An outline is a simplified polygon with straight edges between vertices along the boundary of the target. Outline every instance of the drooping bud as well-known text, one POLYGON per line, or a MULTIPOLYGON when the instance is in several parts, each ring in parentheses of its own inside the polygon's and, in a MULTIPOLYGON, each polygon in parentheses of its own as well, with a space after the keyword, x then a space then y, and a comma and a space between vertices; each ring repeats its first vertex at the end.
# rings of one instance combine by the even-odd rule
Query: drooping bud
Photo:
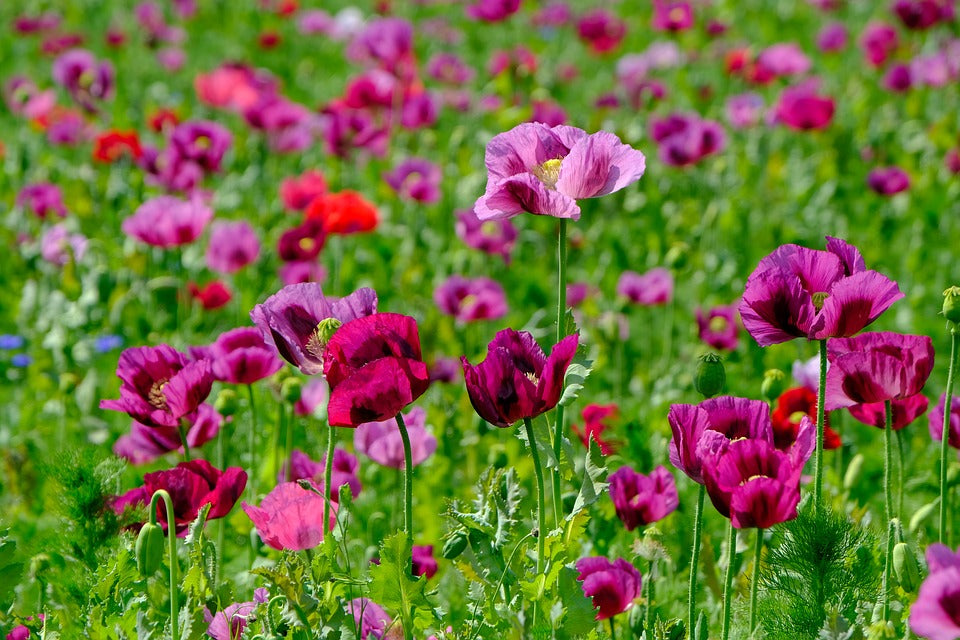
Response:
POLYGON ((865 459, 863 455, 858 453, 850 461, 844 476, 843 486, 846 491, 849 491, 856 487, 859 481, 865 459))
POLYGON ((952 286, 943 292, 944 299, 942 309, 942 313, 947 320, 953 323, 960 323, 960 287, 952 286))
POLYGON ((708 353, 699 358, 694 379, 694 385, 697 391, 707 398, 718 395, 722 390, 725 384, 726 378, 724 366, 721 357, 714 353, 708 353))
POLYGON ((231 389, 223 389, 218 394, 214 403, 214 408, 221 416, 228 417, 235 415, 238 408, 237 395, 235 391, 231 389))
POLYGON ((283 381, 281 388, 281 396, 286 403, 293 404, 299 401, 301 397, 303 384, 299 378, 295 377, 290 377, 283 381))
POLYGON ((893 553, 893 566, 899 584, 906 592, 911 593, 915 592, 919 587, 921 580, 919 565, 915 554, 910 546, 904 542, 899 542, 894 546, 893 553))
POLYGON ((468 537, 466 531, 462 530, 457 530, 446 540, 443 546, 441 554, 445 559, 452 560, 460 556, 466 548, 468 544, 468 537))
POLYGON ((141 529, 136 541, 135 550, 138 570, 143 577, 148 577, 154 574, 160 566, 162 560, 164 535, 160 525, 148 522, 141 529))
POLYGON ((784 391, 786 386, 786 375, 782 370, 776 369, 770 369, 765 372, 761 387, 761 393, 763 398, 769 402, 775 402, 784 391))

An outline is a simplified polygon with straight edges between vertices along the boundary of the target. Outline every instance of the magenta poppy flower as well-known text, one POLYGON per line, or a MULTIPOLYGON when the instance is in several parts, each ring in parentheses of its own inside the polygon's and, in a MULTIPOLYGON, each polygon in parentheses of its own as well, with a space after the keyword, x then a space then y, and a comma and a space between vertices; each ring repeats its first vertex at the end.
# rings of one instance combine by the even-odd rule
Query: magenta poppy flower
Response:
POLYGON ((893 4, 892 9, 905 27, 912 30, 926 30, 941 20, 941 3, 936 0, 896 0, 893 4))
POLYGON ((439 200, 440 194, 441 171, 439 166, 422 158, 409 158, 401 163, 391 171, 384 174, 384 179, 397 194, 407 200, 424 203, 433 203, 439 200))
POLYGON ((738 344, 738 338, 739 328, 737 322, 737 308, 733 305, 715 307, 706 312, 700 309, 696 310, 696 317, 698 328, 698 333, 701 340, 715 349, 720 350, 735 350, 738 344))
POLYGON ((41 182, 24 186, 18 193, 16 200, 16 204, 27 209, 42 220, 52 213, 62 218, 68 214, 63 201, 62 191, 56 184, 41 182))
POLYGON ((554 408, 559 401, 563 391, 564 376, 575 355, 579 340, 579 334, 567 336, 554 346, 550 356, 546 356, 530 333, 506 329, 498 332, 488 346, 487 358, 477 366, 470 365, 465 356, 460 357, 469 397, 474 408, 484 420, 499 427, 510 427, 521 419, 533 418, 554 408))
POLYGON ((661 161, 672 166, 688 166, 696 163, 708 156, 722 151, 725 145, 725 134, 718 122, 701 119, 697 114, 674 114, 665 118, 651 120, 651 135, 658 144, 658 156, 661 161))
POLYGON ((494 319, 504 316, 508 310, 505 292, 499 282, 483 277, 470 279, 455 275, 445 280, 434 292, 434 301, 442 313, 455 317, 458 322, 469 322, 494 319))
POLYGON ((12 77, 4 84, 3 91, 5 100, 8 107, 14 114, 32 120, 43 118, 50 114, 56 106, 57 101, 56 94, 53 90, 40 91, 32 80, 24 76, 17 75, 12 77))
POLYGON ((188 201, 172 196, 158 196, 147 201, 140 205, 133 214, 124 220, 121 227, 124 232, 146 244, 163 248, 170 248, 188 244, 196 240, 213 217, 213 211, 198 199, 188 201))
MULTIPOLYGON (((331 473, 332 499, 338 501, 341 487, 345 485, 349 487, 353 498, 358 497, 362 489, 362 485, 358 475, 359 464, 358 457, 337 446, 334 451, 333 466, 331 473)), ((295 449, 291 454, 289 462, 290 466, 291 481, 303 479, 309 480, 322 489, 325 473, 326 455, 318 462, 311 459, 307 454, 295 449)), ((283 481, 286 475, 286 461, 278 474, 278 481, 283 481)))
POLYGON ((384 69, 401 79, 411 79, 415 71, 415 60, 413 48, 413 24, 401 18, 385 17, 371 20, 356 34, 346 50, 348 59, 353 61, 371 63, 384 69))
POLYGON ((839 52, 846 48, 848 39, 848 33, 844 24, 840 22, 831 22, 824 26, 819 32, 817 38, 817 46, 822 52, 829 53, 839 52))
POLYGON ((739 129, 751 127, 757 124, 761 121, 764 104, 763 98, 759 95, 755 93, 746 93, 733 96, 726 101, 726 111, 727 119, 732 126, 739 129))
POLYGON ((421 396, 429 386, 428 370, 422 359, 419 336, 415 319, 408 316, 389 313, 379 313, 356 319, 341 326, 330 339, 323 353, 323 372, 331 389, 328 407, 328 421, 331 426, 355 427, 365 422, 382 421, 395 416, 405 407, 421 396))
POLYGON ((439 82, 456 86, 462 86, 472 81, 475 75, 475 71, 464 63, 462 59, 452 52, 440 52, 432 56, 426 66, 427 72, 431 78, 439 82))
POLYGON ((246 221, 230 222, 220 221, 213 223, 206 255, 206 263, 211 270, 226 274, 233 273, 256 261, 260 251, 260 243, 253 228, 246 221))
MULTIPOLYGON (((133 420, 130 433, 121 436, 114 445, 113 451, 117 456, 125 459, 135 465, 147 464, 169 452, 183 450, 179 428, 170 426, 149 426, 133 420)), ((201 446, 215 437, 222 426, 223 418, 211 405, 204 403, 199 406, 197 412, 186 417, 192 422, 187 431, 187 442, 191 449, 201 446)))
POLYGON ((518 234, 517 229, 510 220, 506 219, 487 220, 483 221, 479 219, 472 209, 456 211, 457 220, 455 226, 457 236, 468 246, 491 255, 500 255, 507 265, 510 261, 510 255, 515 245, 518 234))
POLYGON ((305 416, 313 415, 314 411, 321 405, 325 405, 328 400, 329 394, 329 388, 324 378, 311 378, 302 388, 301 396, 294 406, 294 411, 296 415, 305 416))
POLYGON ((605 9, 594 9, 585 13, 578 19, 576 24, 578 38, 587 45, 592 52, 600 54, 609 52, 617 48, 625 37, 627 29, 626 23, 616 15, 605 9))
MULTIPOLYGON (((929 402, 925 396, 919 394, 901 399, 891 400, 892 416, 892 430, 900 430, 912 423, 926 412, 929 402)), ((864 424, 883 429, 886 421, 884 401, 875 403, 859 404, 848 407, 850 414, 858 421, 864 424)), ((942 426, 942 413, 941 415, 941 428, 942 426)))
POLYGON ((284 232, 279 239, 277 248, 279 257, 285 262, 301 262, 312 261, 319 255, 325 244, 327 232, 323 221, 317 218, 307 218, 299 225, 284 232))
POLYGON ((313 491, 302 487, 297 482, 285 482, 279 484, 264 497, 257 508, 245 502, 241 504, 244 511, 254 524, 262 541, 273 549, 298 551, 317 547, 324 539, 325 531, 331 531, 335 525, 336 504, 332 504, 330 522, 324 527, 325 499, 313 491))
POLYGON ((164 344, 156 347, 135 347, 124 350, 120 355, 116 375, 121 379, 120 398, 116 400, 101 400, 100 408, 125 412, 135 420, 149 426, 178 427, 181 418, 196 411, 209 394, 214 379, 209 361, 203 360, 191 362, 187 356, 164 344))
POLYGON ((468 5, 465 9, 468 16, 472 19, 490 23, 500 22, 515 14, 519 10, 520 4, 520 0, 480 0, 468 5))
POLYGON ((19 15, 13 21, 13 28, 17 33, 26 34, 33 34, 56 30, 60 26, 62 19, 59 14, 50 12, 33 15, 19 15))
POLYGON ((834 339, 828 343, 828 358, 830 365, 828 369, 825 396, 826 410, 832 410, 857 404, 876 403, 888 400, 902 400, 920 393, 932 370, 934 362, 934 351, 932 341, 929 337, 886 332, 860 334, 852 338, 834 339))
POLYGON ((537 123, 525 123, 494 137, 486 147, 486 163, 488 179, 485 194, 475 203, 474 210, 480 220, 508 218, 525 212, 577 220, 581 214, 577 199, 602 196, 622 189, 639 179, 645 170, 645 159, 642 153, 624 144, 613 134, 604 131, 588 135, 585 131, 567 126, 548 127, 537 123))
MULTIPOLYGON (((395 417, 382 421, 364 423, 358 425, 354 434, 354 449, 381 465, 398 469, 404 469, 404 455, 402 441, 395 417)), ((437 446, 437 440, 426 428, 426 411, 419 407, 415 407, 403 416, 411 445, 413 467, 419 465, 433 454, 437 446)))
POLYGON ((430 383, 439 382, 447 384, 451 384, 456 383, 461 373, 460 361, 455 358, 442 357, 435 360, 429 370, 430 383))
POLYGON ((893 26, 883 22, 872 22, 867 25, 862 35, 860 43, 868 62, 873 66, 878 67, 882 66, 897 48, 899 43, 897 32, 893 26))
POLYGON ((41 256, 45 261, 58 266, 63 266, 72 261, 79 262, 85 254, 88 243, 88 239, 82 234, 69 232, 65 224, 57 224, 46 230, 42 236, 40 246, 41 256))
POLYGON ((866 269, 862 256, 855 247, 839 239, 827 237, 827 251, 813 250, 791 244, 783 245, 762 260, 748 279, 739 309, 743 325, 760 346, 768 346, 801 337, 814 340, 854 335, 872 322, 895 302, 903 297, 896 283, 878 272, 866 269))
POLYGON ((317 262, 310 260, 299 260, 282 263, 278 271, 278 276, 284 285, 299 284, 313 282, 321 283, 326 279, 327 273, 326 269, 317 262))
POLYGON ((254 323, 260 330, 268 344, 272 344, 286 361, 296 366, 306 375, 314 375, 323 371, 323 356, 324 346, 317 330, 324 319, 334 318, 344 323, 376 312, 377 296, 372 289, 362 288, 341 299, 325 297, 320 285, 316 283, 303 283, 286 286, 253 309, 250 315, 254 323))
POLYGON ((594 609, 598 611, 595 620, 605 620, 630 609, 641 592, 641 574, 632 564, 621 558, 613 562, 604 557, 586 557, 578 560, 575 565, 578 572, 577 580, 583 583, 581 586, 585 596, 592 599, 594 609))
POLYGON ((207 635, 217 640, 234 640, 241 637, 250 617, 258 604, 267 603, 269 596, 267 589, 258 587, 254 592, 253 601, 235 603, 228 606, 214 615, 210 614, 208 610, 204 611, 205 620, 208 624, 207 635))
POLYGON ((280 188, 280 196, 285 208, 295 211, 303 210, 317 197, 327 192, 326 180, 321 172, 317 170, 307 170, 300 175, 283 179, 280 188))
POLYGON ((433 545, 414 545, 412 549, 412 572, 414 576, 426 576, 427 579, 432 578, 438 570, 439 566, 437 561, 433 555, 433 545))
POLYGON ((207 172, 216 172, 220 171, 222 161, 232 142, 232 136, 226 128, 214 121, 184 121, 177 125, 171 134, 170 141, 171 147, 179 157, 195 163, 207 172))
POLYGON ((98 102, 112 97, 114 86, 114 72, 112 64, 108 61, 99 61, 88 51, 81 49, 71 49, 61 55, 53 62, 53 80, 68 91, 73 99, 85 109, 91 112, 96 111, 98 102))
POLYGON ((917 599, 910 609, 909 624, 912 631, 919 636, 931 640, 954 640, 960 636, 960 571, 960 553, 954 553, 944 545, 935 543, 927 547, 926 556, 930 573, 921 585, 917 599))
POLYGON ((956 48, 948 54, 942 51, 928 55, 918 56, 914 58, 910 65, 910 73, 920 84, 937 88, 946 86, 957 78, 960 73, 956 48))
POLYGON ((653 0, 653 7, 652 28, 657 31, 678 32, 686 30, 693 26, 693 10, 691 4, 685 1, 653 0))
POLYGON ((763 68, 763 72, 774 77, 782 77, 805 74, 811 68, 812 64, 810 60, 800 47, 794 43, 779 43, 769 46, 758 54, 756 64, 763 68))
POLYGON ((661 520, 674 511, 679 504, 679 496, 673 476, 664 466, 660 465, 647 476, 637 472, 625 465, 609 476, 608 481, 610 485, 609 490, 617 515, 629 531, 641 526, 661 520))
POLYGON ((910 186, 910 179, 907 173, 902 169, 895 166, 879 168, 871 170, 868 176, 867 183, 870 188, 878 194, 887 196, 896 194, 907 190, 910 186))
POLYGON ((832 98, 819 94, 819 83, 814 78, 784 89, 775 108, 775 116, 776 120, 795 130, 813 130, 826 128, 832 120, 835 110, 835 103, 832 98))
POLYGON ((255 327, 241 327, 223 333, 209 347, 191 347, 190 352, 193 357, 199 359, 208 359, 211 363, 211 370, 216 380, 236 384, 252 384, 277 372, 283 365, 275 350, 264 341, 263 334, 255 327))
POLYGON ((674 285, 673 277, 669 270, 664 268, 655 268, 643 274, 631 271, 626 271, 621 274, 617 284, 617 294, 632 303, 644 306, 654 306, 667 304, 672 298, 674 285))
POLYGON ((367 640, 371 636, 378 640, 384 637, 387 628, 391 626, 392 620, 385 610, 367 597, 356 598, 349 602, 347 611, 353 615, 355 623, 359 625, 360 631, 360 640, 367 640))
MULTIPOLYGON (((953 396, 951 399, 951 405, 948 432, 948 442, 949 446, 960 449, 960 397, 953 396)), ((942 442, 942 434, 946 399, 945 394, 941 394, 939 402, 931 412, 929 416, 929 431, 932 438, 938 442, 942 442)))
MULTIPOLYGON (((886 90, 897 93, 902 93, 911 89, 913 85, 913 79, 910 65, 897 63, 890 66, 883 76, 882 85, 886 90)), ((868 178, 868 184, 877 191, 882 192, 870 183, 870 178, 868 178)))

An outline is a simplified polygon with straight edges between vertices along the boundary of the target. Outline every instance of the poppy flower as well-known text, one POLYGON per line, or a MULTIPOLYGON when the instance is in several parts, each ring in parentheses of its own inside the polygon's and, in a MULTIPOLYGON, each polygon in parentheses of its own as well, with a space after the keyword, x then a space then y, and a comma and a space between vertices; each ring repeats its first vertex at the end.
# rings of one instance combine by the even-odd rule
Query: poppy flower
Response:
POLYGON ((379 223, 378 213, 376 208, 355 191, 346 190, 335 193, 329 193, 316 197, 308 206, 305 212, 308 219, 316 219, 321 221, 327 233, 348 234, 373 231, 379 223))
POLYGON ((899 45, 899 38, 896 30, 892 25, 882 22, 872 22, 867 25, 862 35, 860 43, 869 64, 875 67, 883 66, 899 45))
POLYGON ((502 21, 508 18, 517 12, 520 6, 520 0, 481 0, 468 5, 465 9, 468 16, 473 19, 489 23, 493 23, 502 21))
POLYGON ((942 13, 941 3, 936 0, 896 0, 893 4, 892 9, 905 27, 912 30, 926 30, 940 21, 942 13))
MULTIPOLYGON (((354 446, 356 450, 381 465, 398 469, 404 469, 404 456, 403 445, 396 418, 394 417, 384 421, 370 422, 358 425, 354 434, 354 446)), ((426 428, 426 411, 419 407, 414 407, 404 415, 404 422, 407 429, 412 451, 412 465, 416 466, 422 463, 433 454, 437 446, 437 440, 426 428)))
POLYGON ((679 32, 690 28, 693 24, 693 11, 690 3, 685 1, 654 0, 653 7, 652 28, 657 31, 679 32))
POLYGON ((735 350, 738 344, 738 338, 739 328, 737 322, 737 311, 734 305, 715 307, 705 312, 699 308, 696 313, 696 318, 699 336, 702 341, 717 350, 735 350))
POLYGON ((614 134, 607 132, 588 134, 583 130, 562 125, 551 128, 539 123, 525 123, 494 137, 487 146, 485 159, 488 175, 485 194, 475 203, 474 210, 480 220, 507 218, 526 212, 576 220, 581 216, 577 199, 599 197, 622 189, 641 178, 645 168, 645 159, 642 153, 622 143, 614 134))
POLYGON ((910 179, 908 174, 902 169, 895 166, 889 167, 877 168, 870 171, 867 181, 868 186, 875 192, 881 195, 891 196, 907 190, 910 186, 910 179))
POLYGON ((45 261, 58 266, 64 266, 71 261, 80 261, 85 254, 88 243, 86 236, 78 233, 70 233, 66 225, 62 223, 53 226, 45 231, 40 244, 41 256, 45 261))
POLYGON ((428 369, 422 358, 416 321, 412 317, 390 313, 376 313, 346 323, 336 330, 323 351, 323 373, 330 387, 330 397, 328 405, 328 421, 331 426, 355 427, 365 422, 382 421, 395 416, 405 407, 421 396, 429 386, 428 369))
POLYGON ((216 172, 220 170, 224 155, 230 148, 232 141, 232 136, 226 128, 216 122, 203 120, 201 121, 185 121, 177 124, 172 133, 170 139, 170 146, 179 157, 195 163, 208 172, 216 172))
POLYGON ((401 163, 391 171, 383 175, 385 182, 401 197, 407 200, 424 203, 433 203, 439 200, 440 194, 441 171, 440 167, 429 161, 421 158, 409 158, 401 163))
POLYGON ((414 545, 412 549, 412 574, 415 576, 424 576, 428 579, 433 577, 438 570, 439 566, 437 561, 433 555, 433 545, 414 545))
POLYGON ((337 507, 335 502, 332 506, 330 522, 324 526, 325 499, 313 491, 302 487, 297 482, 284 482, 279 484, 264 497, 257 508, 243 501, 241 506, 256 528, 259 535, 263 542, 274 549, 298 551, 317 547, 324 539, 325 531, 333 531, 337 507))
POLYGON ((609 490, 617 515, 629 531, 633 531, 637 527, 659 521, 674 511, 679 504, 678 493, 673 475, 661 464, 648 475, 641 474, 626 466, 622 467, 608 477, 609 490))
POLYGON ((510 263, 510 255, 517 240, 518 232, 513 223, 507 219, 490 220, 484 221, 480 220, 472 209, 456 211, 457 220, 455 226, 457 236, 468 246, 491 255, 500 255, 506 264, 510 263))
POLYGON ((348 604, 348 613, 352 614, 355 622, 359 627, 360 633, 360 640, 368 640, 371 636, 378 640, 384 637, 387 628, 391 626, 392 620, 385 610, 368 598, 362 597, 351 600, 348 604))
POLYGON ((605 620, 630 609, 641 592, 641 576, 638 570, 630 563, 619 557, 614 563, 604 557, 586 557, 578 560, 575 565, 578 572, 577 580, 582 582, 582 589, 585 596, 592 599, 593 607, 597 612, 595 620, 605 620))
MULTIPOLYGON (((786 449, 796 440, 803 420, 806 416, 815 426, 817 410, 817 394, 815 390, 805 386, 790 388, 780 395, 771 414, 771 421, 774 433, 774 444, 781 449, 786 449)), ((829 415, 825 415, 824 441, 824 448, 830 450, 838 448, 842 445, 840 437, 830 426, 829 415)))
POLYGON ((218 309, 226 305, 232 299, 232 295, 226 284, 219 280, 215 280, 202 287, 192 281, 188 285, 188 291, 191 297, 200 302, 201 306, 206 310, 211 310, 218 309))
POLYGON ((327 188, 326 181, 322 173, 317 170, 307 170, 300 175, 283 179, 280 188, 280 196, 284 206, 288 209, 296 211, 304 210, 316 198, 326 193, 327 188))
POLYGON ((231 222, 219 221, 212 224, 209 243, 205 257, 207 266, 214 271, 227 274, 236 272, 255 261, 259 255, 260 249, 260 243, 252 226, 244 221, 231 222))
POLYGON ((327 233, 323 223, 316 219, 306 219, 303 223, 284 232, 279 239, 277 248, 279 256, 284 262, 303 262, 315 260, 320 253, 325 244, 327 233))
POLYGON ((124 131, 110 130, 97 136, 94 141, 93 159, 100 162, 109 163, 115 162, 124 155, 128 155, 134 159, 138 159, 143 153, 136 131, 124 131))
POLYGON ((667 268, 655 268, 643 274, 632 271, 624 271, 618 280, 616 290, 617 294, 632 303, 643 306, 654 306, 667 304, 672 298, 674 286, 673 276, 667 268))
POLYGON ((197 359, 206 359, 210 361, 212 373, 216 380, 236 384, 251 384, 274 374, 283 366, 283 362, 277 356, 276 350, 266 344, 260 331, 255 327, 240 327, 223 333, 208 347, 190 347, 190 354, 197 359))
POLYGON ((616 415, 618 408, 616 404, 603 405, 597 404, 589 404, 583 408, 581 415, 584 422, 584 426, 582 432, 578 425, 571 425, 571 429, 583 443, 585 447, 589 447, 589 442, 591 438, 599 447, 602 455, 611 455, 614 451, 613 443, 602 439, 602 433, 610 427, 603 420, 616 415))
POLYGON ((204 617, 209 626, 206 633, 215 640, 234 640, 241 637, 249 619, 252 615, 258 604, 267 603, 269 596, 267 589, 258 587, 254 592, 253 601, 235 603, 228 606, 214 615, 210 614, 208 610, 204 610, 204 617))
POLYGON ((72 49, 60 55, 54 62, 52 73, 55 82, 66 89, 75 101, 88 111, 95 112, 99 101, 108 99, 112 96, 114 88, 114 72, 112 64, 108 61, 98 61, 91 52, 81 49, 72 49))
MULTIPOLYGON (((349 487, 351 493, 354 498, 358 497, 362 489, 362 485, 358 475, 359 463, 358 458, 343 448, 337 447, 334 452, 331 474, 332 499, 338 502, 341 487, 345 485, 349 487)), ((322 489, 325 473, 326 455, 318 462, 313 460, 304 452, 294 449, 288 461, 283 464, 278 474, 278 481, 282 481, 286 476, 288 463, 290 467, 290 481, 296 481, 302 479, 310 480, 314 485, 322 489)), ((326 387, 322 379, 316 379, 322 383, 326 387)))
POLYGON ((455 275, 445 280, 434 292, 434 301, 442 313, 455 317, 458 322, 471 322, 481 320, 497 319, 505 315, 508 309, 505 292, 499 282, 483 277, 470 279, 455 275))
POLYGON ((828 344, 828 358, 830 365, 828 370, 825 396, 827 410, 869 403, 881 403, 887 400, 902 400, 920 393, 933 368, 934 356, 932 341, 929 337, 886 332, 860 334, 852 338, 831 340, 828 344))
POLYGON ((198 199, 188 201, 172 196, 163 195, 153 198, 140 205, 133 214, 124 220, 121 227, 124 232, 146 244, 163 248, 170 248, 188 244, 196 240, 213 217, 213 211, 198 199))
POLYGON ((739 309, 743 325, 760 346, 767 346, 802 337, 812 340, 851 336, 870 324, 903 295, 895 282, 875 271, 867 270, 860 252, 853 246, 839 239, 827 237, 827 251, 818 251, 791 244, 783 245, 762 260, 748 279, 739 309))
MULTIPOLYGON (((114 445, 113 451, 117 456, 125 459, 135 465, 139 465, 149 463, 167 453, 175 451, 182 451, 182 442, 179 429, 175 427, 148 426, 134 420, 130 432, 120 437, 114 445)), ((222 426, 223 418, 211 405, 204 403, 199 406, 197 412, 188 416, 192 423, 187 430, 187 443, 191 449, 201 446, 215 437, 222 426)))
POLYGON ((577 21, 577 34, 581 41, 585 43, 592 52, 599 54, 610 52, 618 47, 626 34, 627 26, 625 22, 614 14, 604 9, 594 9, 582 15, 577 21))
POLYGON ((919 636, 931 640, 954 640, 960 636, 960 618, 957 613, 960 609, 960 553, 955 553, 944 545, 935 542, 927 548, 926 557, 930 573, 921 585, 916 600, 910 609, 909 624, 912 631, 919 636))
MULTIPOLYGON (((951 405, 948 432, 948 445, 960 450, 960 397, 954 396, 951 399, 951 405)), ((929 416, 929 431, 932 438, 938 442, 942 441, 943 428, 946 397, 945 394, 941 394, 939 401, 929 416)))
POLYGON ((784 89, 775 108, 775 119, 792 129, 802 131, 823 129, 830 125, 835 111, 835 101, 828 96, 819 94, 819 84, 815 79, 811 79, 784 89))
POLYGON ((39 182, 26 185, 17 193, 16 204, 27 209, 43 221, 51 212, 61 218, 68 214, 63 201, 63 196, 60 187, 54 184, 45 182, 39 182))
MULTIPOLYGON (((896 431, 902 429, 912 423, 926 412, 930 401, 920 393, 906 398, 891 400, 892 416, 892 429, 896 431)), ((861 423, 883 429, 886 422, 885 402, 870 403, 853 405, 847 408, 853 418, 861 423)), ((941 415, 941 428, 942 426, 942 413, 941 415)))

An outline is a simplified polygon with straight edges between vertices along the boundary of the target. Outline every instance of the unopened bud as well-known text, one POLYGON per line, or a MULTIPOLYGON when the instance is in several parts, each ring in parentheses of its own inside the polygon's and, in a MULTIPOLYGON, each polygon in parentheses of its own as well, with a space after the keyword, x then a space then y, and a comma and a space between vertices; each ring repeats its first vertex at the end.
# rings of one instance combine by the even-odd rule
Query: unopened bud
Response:
POLYGON ((453 533, 446 541, 443 546, 441 554, 445 559, 452 560, 460 556, 466 548, 468 544, 468 537, 466 531, 458 530, 453 533))
POLYGON ((697 366, 696 373, 694 379, 694 386, 699 393, 708 398, 718 395, 722 390, 725 384, 726 378, 724 366, 720 356, 713 353, 709 353, 700 357, 697 366))
POLYGON ((960 287, 952 286, 943 292, 944 299, 942 309, 942 313, 947 320, 953 323, 960 323, 960 287))
POLYGON ((70 394, 75 390, 79 382, 79 379, 74 373, 66 372, 61 374, 59 380, 59 389, 61 393, 70 394))
POLYGON ((138 570, 143 577, 148 577, 154 574, 160 566, 162 560, 164 535, 160 525, 147 522, 141 529, 136 541, 135 550, 138 570))
POLYGON ((909 530, 911 533, 915 533, 933 513, 938 509, 938 502, 931 502, 919 508, 911 517, 909 523, 909 530))
POLYGON ((506 467, 509 462, 509 459, 506 452, 502 446, 493 446, 488 453, 488 462, 492 467, 500 469, 506 467))
POLYGON ((899 542, 894 546, 893 553, 893 566, 899 584, 907 593, 914 593, 919 586, 921 581, 919 565, 916 557, 911 547, 906 542, 899 542))
POLYGON ((238 409, 237 396, 236 392, 231 389, 223 389, 218 394, 215 400, 214 405, 215 410, 224 417, 229 417, 235 415, 238 409))
POLYGON ((683 268, 688 264, 689 244, 681 242, 673 245, 667 252, 665 256, 665 261, 668 267, 674 270, 678 270, 683 268))
POLYGON ((849 491, 856 487, 859 481, 865 459, 863 455, 858 453, 851 460, 848 465, 844 476, 843 485, 844 489, 849 491))
POLYGON ((281 396, 286 403, 293 404, 301 399, 303 383, 298 377, 289 377, 281 384, 281 396))
POLYGON ((765 372, 761 387, 761 393, 763 398, 770 402, 775 402, 784 391, 786 386, 786 375, 782 370, 776 369, 770 369, 765 372))

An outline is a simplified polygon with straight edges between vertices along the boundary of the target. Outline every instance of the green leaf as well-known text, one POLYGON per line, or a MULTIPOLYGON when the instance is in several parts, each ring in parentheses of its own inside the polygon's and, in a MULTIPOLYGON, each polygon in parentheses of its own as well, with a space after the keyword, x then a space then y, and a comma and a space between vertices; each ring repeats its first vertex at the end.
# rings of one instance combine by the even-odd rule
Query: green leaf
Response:
POLYGON ((595 502, 607 487, 609 485, 605 481, 607 474, 607 470, 604 459, 595 441, 591 437, 588 441, 588 451, 585 457, 584 466, 583 482, 573 508, 572 514, 576 514, 595 502))
POLYGON ((15 556, 16 550, 16 542, 5 535, 0 536, 0 601, 5 601, 8 594, 12 592, 14 588, 20 581, 23 574, 24 563, 17 560, 15 556))
POLYGON ((411 573, 410 562, 412 547, 403 532, 399 532, 385 539, 380 548, 380 564, 372 566, 370 570, 370 597, 379 604, 393 610, 402 621, 410 620, 414 628, 422 631, 427 629, 430 625, 441 620, 440 615, 429 600, 426 593, 427 581, 425 576, 414 578, 411 573))
POLYGON ((585 634, 596 627, 596 612, 591 600, 584 595, 581 583, 576 580, 577 572, 569 567, 563 567, 559 575, 558 586, 559 597, 565 611, 560 627, 563 632, 563 637, 572 638, 585 634))
POLYGON ((564 390, 559 401, 559 405, 566 406, 572 403, 579 395, 582 390, 586 380, 592 372, 593 361, 587 355, 584 345, 579 345, 574 358, 567 370, 564 377, 564 390))

